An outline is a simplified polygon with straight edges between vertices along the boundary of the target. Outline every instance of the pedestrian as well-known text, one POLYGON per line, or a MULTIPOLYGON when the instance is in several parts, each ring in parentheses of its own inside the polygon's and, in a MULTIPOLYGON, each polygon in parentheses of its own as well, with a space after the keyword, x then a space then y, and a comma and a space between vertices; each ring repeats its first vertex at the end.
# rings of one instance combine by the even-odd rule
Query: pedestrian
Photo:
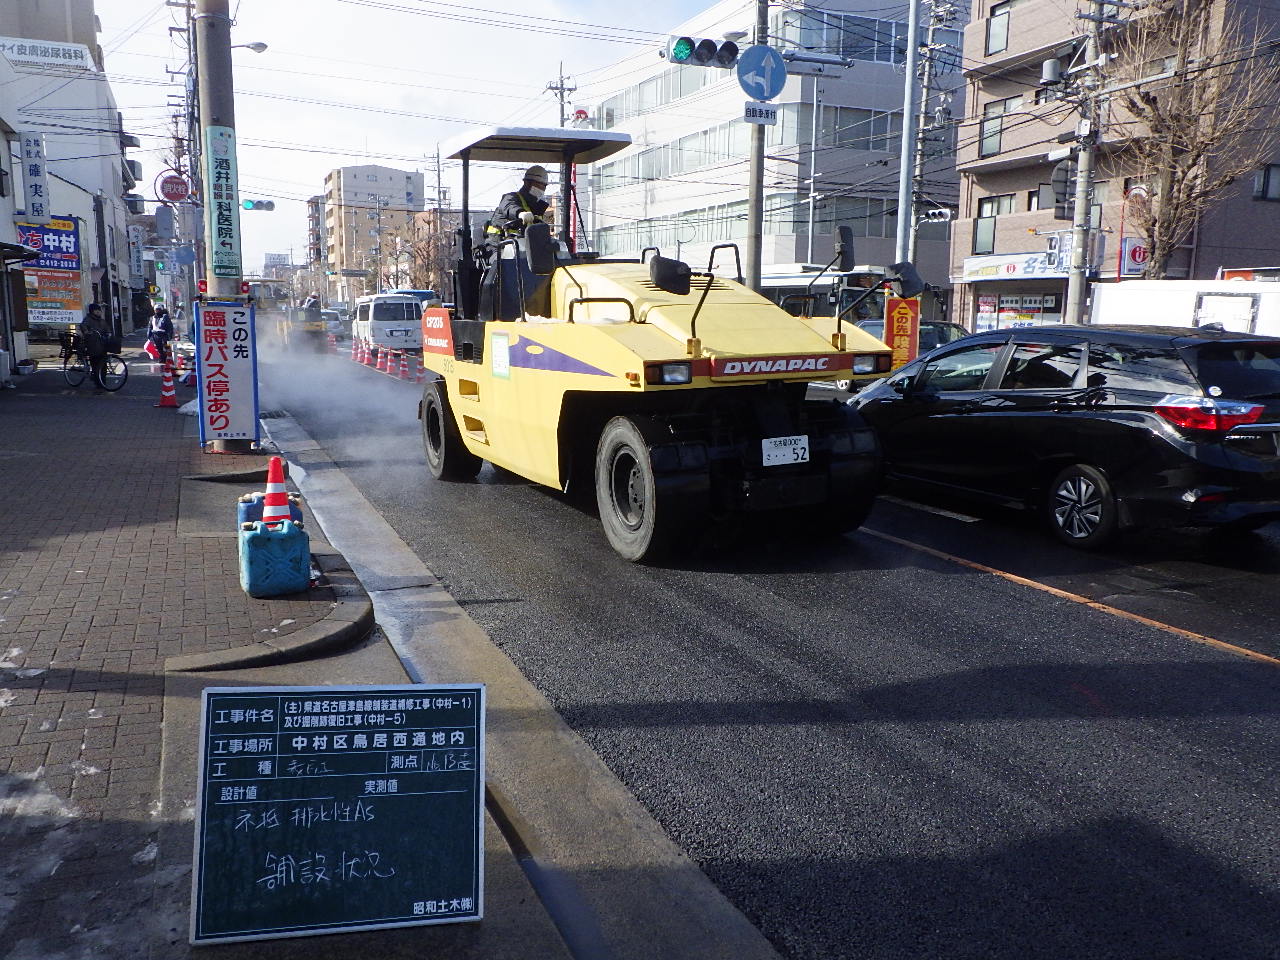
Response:
POLYGON ((153 315, 149 325, 148 338, 154 346, 159 356, 159 362, 164 363, 170 361, 170 344, 174 336, 174 327, 165 307, 161 305, 155 307, 153 315))
POLYGON ((525 172, 521 189, 504 194, 486 227, 486 237, 492 240, 498 240, 508 236, 521 236, 527 226, 539 220, 550 224, 554 223, 554 215, 548 202, 543 198, 549 179, 546 169, 539 165, 529 166, 525 172))
POLYGON ((111 331, 103 314, 101 305, 95 302, 88 305, 85 316, 79 325, 79 334, 84 345, 92 376, 96 385, 95 394, 104 392, 105 367, 111 331))

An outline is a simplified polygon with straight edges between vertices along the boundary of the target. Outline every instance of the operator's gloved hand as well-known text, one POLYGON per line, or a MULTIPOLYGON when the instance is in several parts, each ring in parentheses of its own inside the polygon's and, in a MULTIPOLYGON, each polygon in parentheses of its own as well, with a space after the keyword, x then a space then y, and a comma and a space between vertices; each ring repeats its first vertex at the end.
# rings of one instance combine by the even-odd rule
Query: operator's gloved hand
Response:
POLYGON ((555 221, 555 214, 553 210, 549 209, 543 213, 541 218, 543 222, 550 225, 554 225, 555 221))
POLYGON ((534 222, 535 216, 531 211, 521 211, 518 216, 523 225, 528 226, 534 222))

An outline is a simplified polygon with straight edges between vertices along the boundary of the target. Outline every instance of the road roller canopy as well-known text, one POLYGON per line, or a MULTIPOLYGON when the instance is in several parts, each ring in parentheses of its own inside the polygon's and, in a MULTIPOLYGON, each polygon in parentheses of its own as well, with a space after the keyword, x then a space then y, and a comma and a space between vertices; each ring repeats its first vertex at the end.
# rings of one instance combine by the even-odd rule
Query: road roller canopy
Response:
POLYGON ((494 127, 469 131, 451 139, 442 146, 442 152, 450 159, 468 159, 475 161, 557 164, 565 163, 586 164, 608 157, 626 148, 632 143, 630 134, 589 129, 518 127, 494 127))

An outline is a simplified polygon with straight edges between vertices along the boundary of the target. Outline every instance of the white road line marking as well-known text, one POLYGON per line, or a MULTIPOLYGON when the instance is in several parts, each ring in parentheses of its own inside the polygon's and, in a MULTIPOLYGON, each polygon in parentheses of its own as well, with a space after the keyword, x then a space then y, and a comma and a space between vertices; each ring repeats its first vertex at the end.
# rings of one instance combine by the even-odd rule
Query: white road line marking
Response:
POLYGON ((879 499, 905 507, 949 518, 968 523, 980 522, 980 518, 954 512, 889 495, 881 494, 879 499))

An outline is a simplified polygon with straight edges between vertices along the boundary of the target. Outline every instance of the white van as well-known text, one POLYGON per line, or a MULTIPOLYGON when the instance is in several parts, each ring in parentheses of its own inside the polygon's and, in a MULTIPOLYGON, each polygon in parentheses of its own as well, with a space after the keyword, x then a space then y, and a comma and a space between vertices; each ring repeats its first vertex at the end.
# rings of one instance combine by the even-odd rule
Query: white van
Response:
POLYGON ((422 345, 421 321, 422 305, 417 297, 404 294, 377 294, 359 298, 356 302, 352 331, 353 337, 358 340, 366 340, 380 347, 398 350, 419 350, 422 345))
POLYGON ((1091 286, 1091 322, 1095 324, 1131 324, 1196 327, 1217 323, 1230 331, 1280 337, 1280 283, 1272 281, 1198 280, 1126 280, 1115 283, 1098 283, 1091 286))

